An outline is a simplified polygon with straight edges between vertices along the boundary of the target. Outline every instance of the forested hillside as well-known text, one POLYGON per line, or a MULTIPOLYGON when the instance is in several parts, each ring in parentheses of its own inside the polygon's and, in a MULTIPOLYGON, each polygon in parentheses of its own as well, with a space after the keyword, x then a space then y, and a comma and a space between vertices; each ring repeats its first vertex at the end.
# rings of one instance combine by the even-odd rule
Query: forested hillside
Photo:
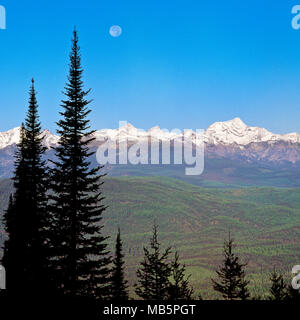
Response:
MULTIPOLYGON (((104 215, 104 233, 111 236, 110 243, 112 249, 118 227, 121 228, 124 245, 125 256, 128 268, 130 284, 134 284, 137 263, 142 259, 143 251, 143 245, 147 244, 152 232, 152 227, 154 220, 158 224, 161 240, 164 246, 172 245, 178 250, 187 266, 187 271, 192 274, 192 282, 197 290, 201 290, 204 296, 210 296, 214 294, 211 287, 210 278, 214 273, 215 268, 221 261, 221 256, 223 241, 230 230, 238 245, 237 251, 249 264, 248 270, 252 280, 250 284, 253 291, 262 292, 268 289, 268 273, 275 267, 290 273, 291 266, 299 262, 300 250, 300 245, 298 240, 300 235, 300 189, 260 188, 222 189, 209 189, 196 186, 174 179, 162 177, 106 177, 102 192, 106 198, 105 202, 109 207, 104 215)), ((11 181, 5 180, 0 182, 1 211, 5 207, 11 188, 11 181)))

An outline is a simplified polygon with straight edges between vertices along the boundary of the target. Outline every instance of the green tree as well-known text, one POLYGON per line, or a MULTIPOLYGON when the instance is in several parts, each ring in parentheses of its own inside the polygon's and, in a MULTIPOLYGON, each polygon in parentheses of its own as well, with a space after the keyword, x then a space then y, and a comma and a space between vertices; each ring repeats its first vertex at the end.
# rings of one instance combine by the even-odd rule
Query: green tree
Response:
POLYGON ((56 285, 63 294, 89 296, 104 299, 108 296, 110 280, 110 266, 111 260, 106 244, 107 238, 102 235, 102 215, 105 208, 101 188, 103 175, 99 174, 100 166, 91 169, 91 163, 89 159, 95 153, 88 150, 90 143, 94 140, 93 133, 90 129, 88 116, 90 112, 87 106, 91 102, 85 99, 89 92, 83 89, 81 57, 77 33, 74 29, 68 80, 64 92, 66 99, 62 101, 63 112, 59 113, 62 117, 58 122, 59 145, 55 149, 57 159, 53 163, 54 167, 51 171, 51 192, 49 209, 52 215, 52 225, 51 249, 52 267, 54 271, 56 285))
POLYGON ((270 295, 269 299, 278 301, 280 300, 284 300, 286 299, 287 291, 287 285, 282 274, 276 271, 275 267, 272 273, 271 272, 270 280, 271 282, 270 295))
POLYGON ((171 248, 169 247, 161 253, 161 245, 158 241, 158 232, 157 227, 158 226, 154 225, 152 238, 150 240, 150 249, 144 247, 144 259, 141 263, 141 265, 137 272, 138 284, 137 282, 135 291, 138 296, 143 299, 148 300, 164 300, 168 299, 168 293, 170 285, 170 277, 172 269, 168 261, 171 252, 171 248))
POLYGON ((112 277, 111 291, 111 295, 112 299, 120 301, 128 300, 128 286, 127 281, 125 278, 125 264, 122 246, 122 242, 121 238, 120 229, 118 229, 118 232, 116 240, 115 252, 115 256, 113 260, 112 277))
POLYGON ((217 278, 212 280, 214 290, 222 294, 223 298, 227 300, 234 300, 239 299, 244 300, 249 299, 250 295, 247 287, 249 283, 245 278, 245 268, 247 264, 241 263, 239 257, 233 252, 234 242, 229 233, 229 238, 227 242, 225 240, 223 250, 224 256, 223 263, 216 272, 217 274, 217 278))
POLYGON ((43 157, 46 149, 43 145, 43 138, 38 113, 38 107, 34 85, 33 79, 30 91, 29 106, 25 122, 21 127, 20 134, 20 142, 17 146, 15 163, 14 182, 15 193, 10 199, 8 209, 4 217, 5 221, 5 227, 9 237, 5 243, 3 262, 7 273, 7 288, 14 291, 26 289, 28 291, 42 290, 46 288, 46 282, 48 271, 47 253, 46 246, 47 240, 46 231, 48 220, 46 209, 47 198, 46 194, 47 188, 47 170, 43 157))
POLYGON ((168 299, 171 300, 188 300, 192 299, 193 291, 193 289, 190 284, 189 281, 190 276, 185 277, 186 266, 179 263, 179 256, 178 252, 175 252, 175 258, 171 265, 171 282, 168 291, 169 291, 169 295, 168 299))

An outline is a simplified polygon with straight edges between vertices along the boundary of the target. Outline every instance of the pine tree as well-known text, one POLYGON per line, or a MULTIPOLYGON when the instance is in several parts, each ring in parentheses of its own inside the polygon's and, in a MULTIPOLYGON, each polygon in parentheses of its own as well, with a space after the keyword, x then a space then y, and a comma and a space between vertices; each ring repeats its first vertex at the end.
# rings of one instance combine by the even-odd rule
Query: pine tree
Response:
POLYGON ((164 300, 168 299, 168 291, 170 286, 170 282, 169 278, 171 274, 171 267, 168 261, 171 252, 171 248, 169 247, 161 253, 161 245, 158 241, 158 232, 157 227, 158 226, 154 225, 152 238, 150 240, 150 250, 144 246, 144 259, 141 263, 141 267, 137 270, 137 274, 138 282, 136 285, 136 294, 141 298, 147 300, 164 300))
POLYGON ((64 294, 90 296, 104 299, 108 294, 110 274, 109 266, 111 259, 107 250, 106 238, 102 234, 102 214, 105 209, 103 198, 100 188, 103 183, 101 179, 103 175, 99 174, 100 166, 91 169, 91 164, 89 158, 95 153, 89 151, 89 145, 94 139, 92 135, 95 132, 90 130, 88 116, 90 112, 87 106, 91 101, 85 100, 89 92, 83 89, 82 73, 80 49, 78 43, 77 31, 75 29, 72 44, 68 81, 64 92, 66 99, 62 101, 63 112, 59 113, 62 117, 57 124, 59 128, 57 131, 60 136, 59 145, 55 149, 57 160, 53 161, 54 166, 51 177, 52 181, 51 187, 52 191, 49 208, 52 214, 52 227, 53 232, 51 240, 52 254, 52 265, 55 276, 54 280, 59 290, 64 294))
POLYGON ((186 277, 185 274, 186 269, 185 265, 181 265, 179 261, 179 256, 178 252, 175 252, 175 258, 171 266, 172 269, 171 274, 172 283, 170 284, 169 289, 168 288, 169 294, 168 299, 177 301, 180 300, 191 300, 192 298, 193 292, 193 288, 190 286, 189 281, 190 276, 186 277))
POLYGON ((113 261, 112 275, 111 294, 112 299, 120 301, 128 300, 128 290, 127 292, 128 286, 127 282, 125 279, 125 274, 124 265, 125 265, 123 252, 122 248, 122 244, 120 232, 120 229, 118 229, 118 233, 116 241, 115 252, 115 257, 113 261))
POLYGON ((25 124, 22 124, 20 132, 20 142, 17 147, 15 164, 14 181, 15 192, 9 203, 9 207, 5 215, 6 231, 9 237, 5 244, 3 263, 6 269, 7 275, 7 288, 15 291, 24 289, 34 291, 45 289, 47 276, 47 259, 45 247, 46 239, 45 227, 47 223, 46 208, 47 172, 43 158, 46 149, 42 143, 43 139, 38 114, 38 107, 33 79, 30 91, 29 106, 26 118, 25 124))
POLYGON ((284 279, 282 274, 276 271, 275 267, 271 275, 270 280, 271 282, 270 295, 269 299, 278 301, 281 300, 285 300, 287 293, 287 286, 284 279))
POLYGON ((223 265, 216 271, 218 279, 212 279, 213 287, 217 292, 221 293, 224 299, 229 300, 234 300, 239 299, 244 300, 249 299, 250 295, 247 287, 249 283, 245 278, 245 268, 246 264, 241 263, 239 257, 233 253, 234 242, 229 233, 229 240, 224 242, 224 250, 223 248, 224 256, 223 265))

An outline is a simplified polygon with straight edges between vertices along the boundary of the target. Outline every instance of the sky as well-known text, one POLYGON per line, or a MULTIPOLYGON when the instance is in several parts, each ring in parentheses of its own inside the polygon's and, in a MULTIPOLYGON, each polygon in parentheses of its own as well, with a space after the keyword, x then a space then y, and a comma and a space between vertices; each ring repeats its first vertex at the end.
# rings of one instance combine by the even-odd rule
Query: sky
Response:
POLYGON ((116 0, 112 1, 94 0, 78 1, 74 0, 24 1, 0 0, 0 4, 6 8, 7 29, 0 32, 0 132, 20 125, 25 116, 31 77, 35 78, 40 115, 43 127, 55 132, 60 109, 60 102, 68 71, 68 58, 74 25, 78 29, 83 62, 85 89, 92 89, 89 97, 92 98, 90 119, 94 129, 118 127, 119 120, 125 120, 139 128, 148 129, 156 125, 169 129, 205 129, 214 122, 240 117, 247 125, 263 127, 276 133, 300 132, 300 30, 294 30, 291 25, 292 16, 291 9, 298 1, 280 0, 226 0, 153 0, 149 1, 133 0, 116 0), (108 29, 113 25, 120 25, 123 31, 120 37, 111 37, 108 29))

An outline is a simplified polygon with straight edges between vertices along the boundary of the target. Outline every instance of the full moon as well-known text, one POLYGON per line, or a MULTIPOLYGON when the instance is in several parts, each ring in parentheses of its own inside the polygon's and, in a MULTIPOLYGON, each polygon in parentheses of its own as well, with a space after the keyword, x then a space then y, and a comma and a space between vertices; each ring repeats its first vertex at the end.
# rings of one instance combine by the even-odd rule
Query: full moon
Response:
POLYGON ((111 25, 109 32, 112 37, 119 37, 122 33, 122 28, 120 26, 116 25, 112 26, 111 25))

